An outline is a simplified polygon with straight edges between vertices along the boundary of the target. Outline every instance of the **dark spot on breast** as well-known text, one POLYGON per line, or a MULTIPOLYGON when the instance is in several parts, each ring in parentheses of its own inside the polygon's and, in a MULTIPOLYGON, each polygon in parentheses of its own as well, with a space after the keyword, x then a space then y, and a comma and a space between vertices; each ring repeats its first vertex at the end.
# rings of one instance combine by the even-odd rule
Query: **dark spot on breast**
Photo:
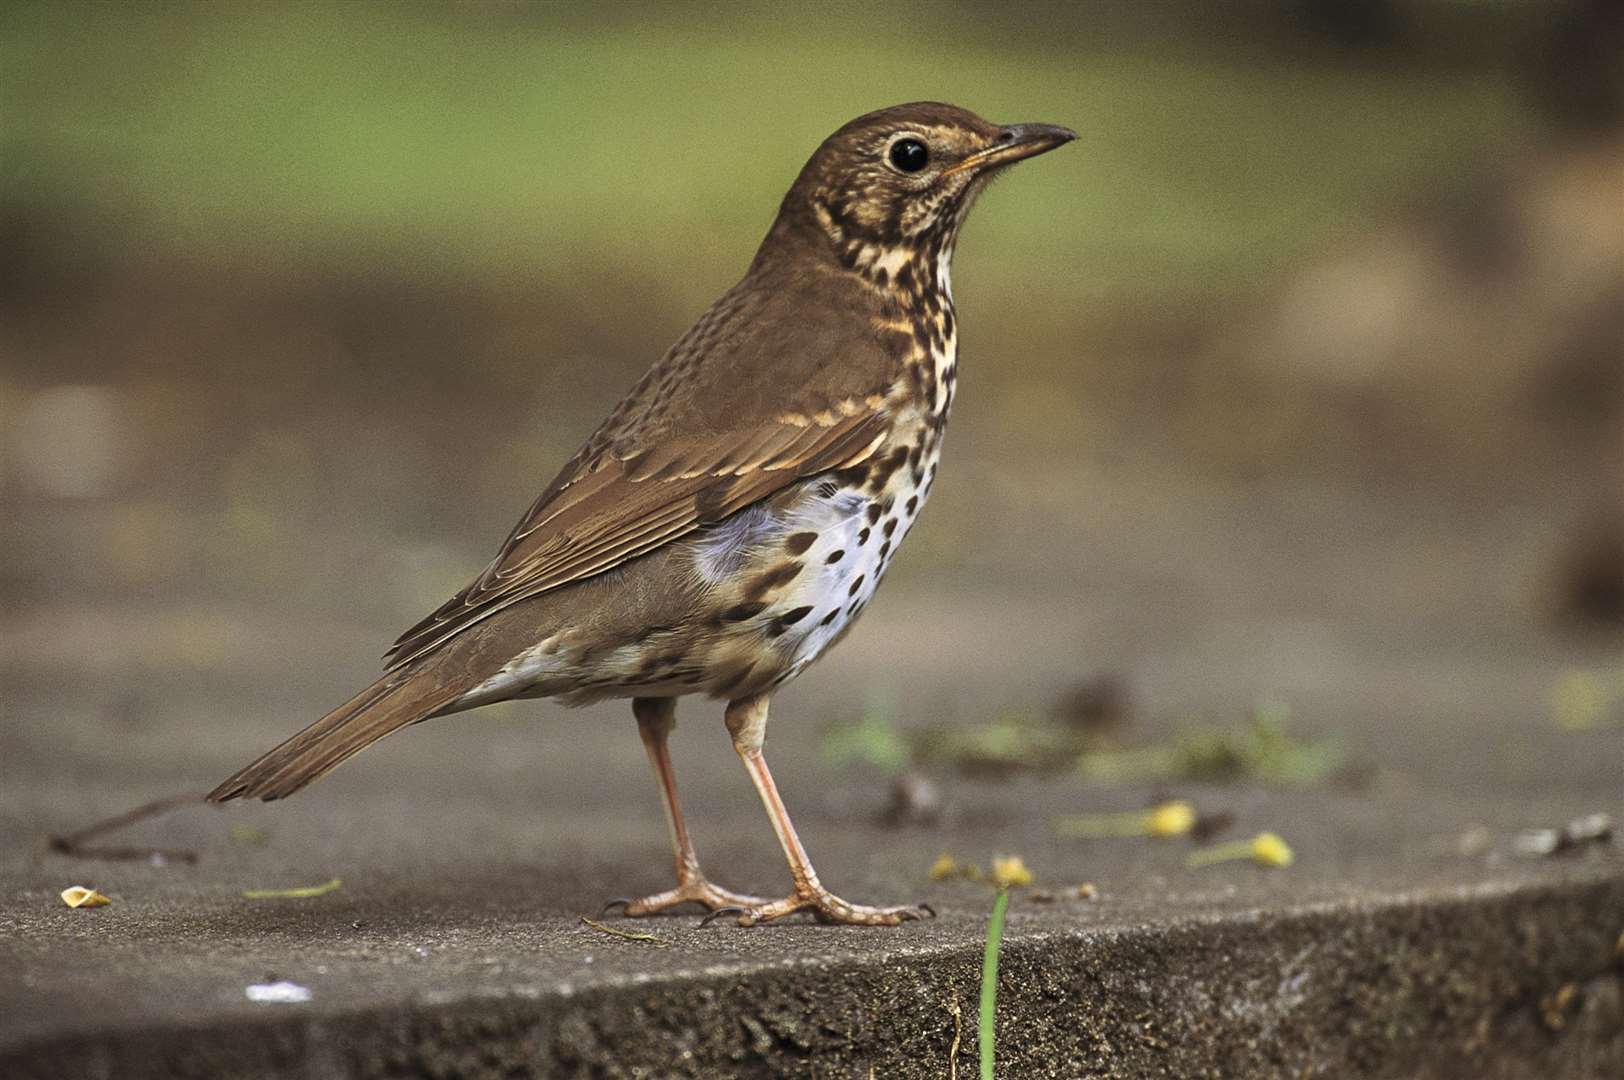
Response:
POLYGON ((871 503, 867 508, 866 515, 870 525, 878 523, 883 511, 881 509, 879 505, 875 503, 871 503))
POLYGON ((890 518, 886 520, 882 531, 885 537, 890 538, 894 533, 897 526, 897 522, 895 518, 890 518))
POLYGON ((897 446, 883 458, 873 463, 867 488, 876 495, 883 491, 890 478, 906 459, 907 453, 907 446, 897 446))
POLYGON ((758 615, 768 606, 762 602, 747 602, 738 604, 726 610, 722 616, 723 621, 734 622, 747 620, 758 615))
POLYGON ((838 607, 826 614, 820 622, 819 626, 828 626, 837 618, 839 611, 838 607))
POLYGON ((905 512, 910 516, 914 515, 917 511, 919 500, 918 495, 912 495, 907 501, 905 505, 905 512))
POLYGON ((871 535, 871 531, 867 526, 859 531, 857 536, 858 546, 866 545, 871 535))
POLYGON ((848 596, 855 596, 861 588, 866 579, 866 575, 859 575, 851 584, 848 591, 848 596))
POLYGON ((814 610, 811 606, 802 606, 785 613, 774 620, 767 632, 769 637, 776 637, 784 633, 786 628, 802 620, 814 610))
POLYGON ((798 561, 791 561, 780 565, 757 575, 746 588, 745 593, 747 599, 753 600, 763 596, 772 590, 790 582, 799 574, 804 564, 798 561))
POLYGON ((818 533, 809 531, 793 533, 785 539, 784 547, 789 554, 796 555, 803 554, 817 539, 818 533))
POLYGON ((780 616, 778 621, 786 625, 792 625, 812 613, 814 607, 808 606, 803 606, 791 610, 780 616))
POLYGON ((891 542, 888 540, 881 544, 879 551, 878 556, 881 561, 886 560, 889 556, 891 549, 891 542))
POLYGON ((912 357, 915 351, 913 335, 907 331, 893 329, 885 332, 882 338, 882 343, 888 355, 898 362, 906 361, 912 357))
POLYGON ((818 497, 825 500, 831 499, 837 494, 841 486, 832 480, 823 480, 817 485, 816 490, 818 497))
POLYGON ((826 559, 826 564, 833 564, 838 562, 844 557, 845 553, 844 549, 835 549, 826 559))

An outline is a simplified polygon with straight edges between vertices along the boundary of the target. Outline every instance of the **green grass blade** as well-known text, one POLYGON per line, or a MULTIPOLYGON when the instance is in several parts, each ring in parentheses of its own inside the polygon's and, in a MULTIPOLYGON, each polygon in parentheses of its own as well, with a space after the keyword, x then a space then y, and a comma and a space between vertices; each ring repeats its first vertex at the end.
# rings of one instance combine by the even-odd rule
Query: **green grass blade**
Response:
POLYGON ((978 1040, 981 1080, 994 1080, 996 1006, 998 962, 1005 916, 1009 900, 1008 890, 999 890, 988 924, 982 976, 979 1015, 979 1033, 978 1040))

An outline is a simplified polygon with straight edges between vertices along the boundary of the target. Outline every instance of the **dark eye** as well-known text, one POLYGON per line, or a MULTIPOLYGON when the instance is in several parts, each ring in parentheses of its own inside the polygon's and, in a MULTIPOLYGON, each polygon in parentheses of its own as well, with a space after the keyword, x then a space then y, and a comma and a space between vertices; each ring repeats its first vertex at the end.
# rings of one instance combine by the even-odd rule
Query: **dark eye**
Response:
POLYGON ((889 160, 894 167, 905 173, 915 173, 926 167, 929 161, 929 152, 926 146, 918 140, 910 138, 903 138, 892 144, 889 153, 889 160))

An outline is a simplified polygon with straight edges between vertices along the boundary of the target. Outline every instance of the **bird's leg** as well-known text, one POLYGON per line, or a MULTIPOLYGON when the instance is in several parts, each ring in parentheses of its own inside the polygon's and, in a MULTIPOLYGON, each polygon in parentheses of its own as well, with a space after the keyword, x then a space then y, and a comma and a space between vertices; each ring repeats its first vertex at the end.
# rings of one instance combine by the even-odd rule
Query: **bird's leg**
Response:
MULTIPOLYGON (((859 925, 894 925, 932 913, 928 908, 912 906, 884 908, 852 904, 828 891, 821 883, 799 839, 762 754, 769 698, 763 694, 732 701, 726 709, 726 721, 733 743, 760 796, 786 856, 794 883, 794 890, 787 898, 769 903, 737 906, 738 924, 744 926, 773 920, 800 911, 812 911, 819 921, 859 925)), ((714 916, 734 913, 720 910, 714 916)))
POLYGON ((675 858, 677 885, 675 889, 636 899, 611 901, 605 910, 623 908, 626 916, 640 916, 666 910, 687 902, 702 904, 709 909, 751 907, 765 903, 761 898, 735 893, 717 886, 707 880, 700 868, 696 852, 688 834, 678 798, 667 742, 675 721, 675 700, 670 698, 635 698, 633 707, 642 740, 659 785, 675 858))

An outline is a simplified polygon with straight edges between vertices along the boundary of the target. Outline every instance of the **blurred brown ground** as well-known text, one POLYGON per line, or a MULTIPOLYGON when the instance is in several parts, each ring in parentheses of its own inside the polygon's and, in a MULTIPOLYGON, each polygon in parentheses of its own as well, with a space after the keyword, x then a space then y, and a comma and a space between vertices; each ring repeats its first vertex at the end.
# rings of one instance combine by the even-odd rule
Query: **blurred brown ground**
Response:
MULTIPOLYGON (((1490 70, 1520 115, 1503 142, 1476 144, 1446 172, 1360 193, 1306 251, 1228 277, 1091 291, 1088 261, 1111 249, 1108 234, 1069 238, 1079 285, 1007 254, 1035 241, 1031 218, 998 217, 1028 176, 990 192, 958 256, 965 381, 939 492, 885 591, 896 613, 949 620, 983 605, 1062 604, 1087 630, 1064 645, 1080 675, 1129 664, 1158 716, 1192 701, 1159 701, 1144 657, 1185 650, 1189 671, 1253 694, 1291 697, 1313 682, 1314 655, 1348 632, 1394 633, 1436 624, 1512 626, 1586 663, 1613 667, 1624 601, 1624 147, 1609 101, 1618 89, 1606 4, 1507 14, 1495 5, 1316 5, 1240 5, 1219 16, 1172 4, 1154 16, 1105 18, 1088 48, 1178 58, 1202 34, 1221 64, 1266 57, 1281 103, 1326 70, 1379 86, 1390 72, 1490 70), (977 271, 990 231, 1002 241, 996 275, 977 271), (1255 627, 1272 627, 1280 649, 1259 646, 1255 627)), ((475 573, 516 515, 638 374, 739 271, 755 235, 746 231, 680 268, 658 243, 649 261, 582 262, 561 278, 553 249, 534 250, 536 270, 436 271, 432 247, 407 260, 336 258, 343 232, 304 261, 277 247, 259 261, 221 235, 216 248, 157 243, 161 218, 16 183, 0 207, 0 480, 6 555, 0 563, 0 691, 15 701, 59 695, 62 729, 0 734, 10 748, 67 745, 110 724, 176 726, 176 700, 233 686, 282 719, 240 730, 225 716, 203 741, 221 755, 247 755, 349 691, 390 638, 475 573)), ((435 16, 442 25, 525 18, 532 9, 475 4, 435 16)), ((960 670, 1019 671, 1024 643, 1006 638, 960 670)), ((999 23, 1000 64, 1020 69, 1020 25, 999 23)), ((772 106, 755 102, 725 123, 740 131, 772 125, 772 106)), ((1092 29, 1056 9, 1050 52, 1092 29)), ((1067 121, 1034 85, 1021 96, 1035 119, 1067 121)), ((664 164, 729 184, 714 156, 664 164)), ((941 702, 900 701, 899 720, 918 721, 941 702)), ((899 649, 892 638, 861 632, 848 648, 899 649)), ((791 154, 770 166, 785 182, 801 159, 791 154)), ((197 8, 165 32, 209 23, 197 8)), ((1141 179, 1116 155, 1121 185, 1141 179)), ((1075 167, 1090 169, 1087 131, 1075 167)))

